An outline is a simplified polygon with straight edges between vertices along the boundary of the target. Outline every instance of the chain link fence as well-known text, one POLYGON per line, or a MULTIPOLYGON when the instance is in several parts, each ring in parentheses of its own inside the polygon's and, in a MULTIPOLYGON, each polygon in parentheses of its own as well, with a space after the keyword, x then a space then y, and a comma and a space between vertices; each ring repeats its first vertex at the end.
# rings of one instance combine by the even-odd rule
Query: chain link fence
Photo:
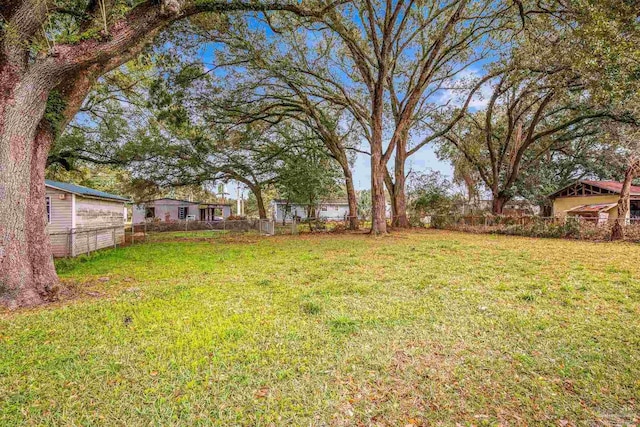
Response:
POLYGON ((96 228, 75 228, 64 231, 48 233, 54 256, 59 257, 74 257, 83 254, 87 254, 100 249, 111 247, 116 247, 124 243, 125 239, 125 230, 123 225, 96 228))
POLYGON ((283 226, 272 220, 264 219, 244 219, 236 220, 196 221, 197 220, 164 222, 158 221, 150 221, 137 224, 133 224, 126 230, 126 242, 133 243, 145 241, 148 235, 157 233, 174 232, 221 231, 219 232, 244 233, 249 233, 253 232, 263 235, 273 235, 298 234, 298 224, 296 221, 287 223, 283 226))
MULTIPOLYGON (((435 215, 425 217, 423 221, 424 225, 431 228, 480 233, 486 233, 516 235, 532 237, 544 237, 571 238, 589 240, 610 240, 612 228, 616 221, 602 218, 564 217, 518 216, 486 215, 435 215)), ((640 219, 635 218, 619 221, 624 229, 625 240, 634 241, 640 241, 640 219)))

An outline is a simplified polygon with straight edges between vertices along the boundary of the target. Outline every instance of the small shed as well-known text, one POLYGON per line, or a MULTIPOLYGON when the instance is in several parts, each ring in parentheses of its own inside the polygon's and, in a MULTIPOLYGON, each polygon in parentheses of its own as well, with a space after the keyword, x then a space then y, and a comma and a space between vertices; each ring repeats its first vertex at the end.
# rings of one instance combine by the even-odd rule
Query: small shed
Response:
POLYGON ((57 257, 74 256, 80 254, 107 247, 112 247, 124 241, 124 227, 126 220, 126 210, 125 203, 129 202, 128 198, 77 185, 49 180, 45 180, 46 224, 46 230, 50 239, 53 255, 57 257))

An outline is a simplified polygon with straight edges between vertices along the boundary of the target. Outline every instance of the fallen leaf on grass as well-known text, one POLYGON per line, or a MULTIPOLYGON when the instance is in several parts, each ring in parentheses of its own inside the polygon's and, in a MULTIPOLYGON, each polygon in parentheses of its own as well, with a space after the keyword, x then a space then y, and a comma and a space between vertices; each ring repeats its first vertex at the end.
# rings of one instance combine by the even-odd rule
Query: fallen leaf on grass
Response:
POLYGON ((262 387, 255 393, 255 397, 261 399, 259 398, 264 398, 268 397, 269 393, 269 388, 267 387, 262 387))

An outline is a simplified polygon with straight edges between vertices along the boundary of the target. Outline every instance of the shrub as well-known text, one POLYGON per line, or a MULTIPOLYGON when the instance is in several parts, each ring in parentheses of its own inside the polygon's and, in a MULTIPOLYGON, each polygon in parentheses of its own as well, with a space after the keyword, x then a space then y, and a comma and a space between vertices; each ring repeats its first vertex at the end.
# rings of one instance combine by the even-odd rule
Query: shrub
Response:
POLYGON ((229 221, 240 220, 246 220, 247 218, 246 216, 238 215, 231 215, 225 219, 229 221))
POLYGON ((443 229, 456 228, 456 224, 459 218, 457 217, 445 215, 436 215, 431 218, 431 227, 438 229, 443 229))

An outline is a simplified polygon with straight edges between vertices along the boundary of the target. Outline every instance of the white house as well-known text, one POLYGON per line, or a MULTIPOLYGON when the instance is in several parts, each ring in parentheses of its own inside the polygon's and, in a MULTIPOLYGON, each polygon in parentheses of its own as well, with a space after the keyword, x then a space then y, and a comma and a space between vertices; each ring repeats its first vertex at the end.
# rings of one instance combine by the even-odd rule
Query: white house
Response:
MULTIPOLYGON (((277 199, 272 201, 270 205, 272 218, 277 222, 282 222, 284 216, 285 222, 290 222, 294 216, 299 220, 303 220, 307 218, 307 206, 300 204, 293 204, 281 199, 277 199)), ((324 220, 333 221, 343 220, 349 216, 349 206, 347 200, 328 200, 320 203, 316 210, 317 217, 324 220)))
POLYGON ((228 218, 231 214, 231 205, 219 203, 206 203, 168 198, 161 198, 134 205, 132 219, 134 224, 138 224, 150 220, 157 220, 167 222, 190 219, 190 220, 211 221, 219 220, 228 218))
POLYGON ((53 255, 57 257, 72 256, 122 243, 124 239, 124 227, 126 219, 126 209, 125 204, 129 199, 119 196, 77 185, 49 180, 45 180, 45 191, 47 219, 46 230, 50 238, 53 255))

